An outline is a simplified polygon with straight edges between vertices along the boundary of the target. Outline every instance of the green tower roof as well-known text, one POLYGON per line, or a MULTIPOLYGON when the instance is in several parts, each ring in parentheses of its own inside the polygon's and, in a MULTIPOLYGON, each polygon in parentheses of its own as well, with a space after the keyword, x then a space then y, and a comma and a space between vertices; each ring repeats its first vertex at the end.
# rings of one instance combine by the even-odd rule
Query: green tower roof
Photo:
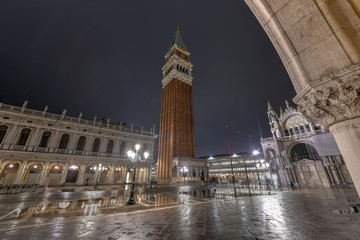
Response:
POLYGON ((182 49, 186 51, 187 51, 186 47, 182 39, 179 31, 179 27, 176 27, 176 31, 174 37, 170 46, 170 48, 175 44, 182 49))

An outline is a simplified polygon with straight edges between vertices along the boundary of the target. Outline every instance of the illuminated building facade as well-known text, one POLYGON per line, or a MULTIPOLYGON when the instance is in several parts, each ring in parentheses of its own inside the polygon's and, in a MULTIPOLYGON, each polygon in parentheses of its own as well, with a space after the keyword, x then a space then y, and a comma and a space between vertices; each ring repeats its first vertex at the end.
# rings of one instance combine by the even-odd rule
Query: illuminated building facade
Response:
POLYGON ((268 102, 268 115, 272 136, 269 138, 261 139, 261 143, 266 161, 271 162, 271 169, 273 174, 278 176, 280 187, 296 186, 302 188, 327 188, 339 186, 353 186, 353 183, 342 156, 332 134, 324 129, 320 124, 311 122, 300 112, 296 109, 292 107, 285 101, 286 106, 284 110, 280 107, 280 115, 272 107, 268 102))
POLYGON ((232 173, 233 171, 236 181, 242 181, 247 180, 246 173, 251 183, 256 183, 259 181, 263 181, 267 179, 277 182, 276 175, 274 180, 269 171, 269 163, 267 163, 264 157, 261 153, 257 154, 244 153, 232 154, 230 162, 229 154, 221 154, 219 155, 200 157, 207 160, 207 164, 210 178, 214 177, 216 179, 220 181, 232 181, 232 173), (232 161, 232 169, 231 167, 231 160, 232 161))
POLYGON ((182 177, 181 168, 186 167, 191 168, 191 173, 185 173, 189 180, 205 180, 206 176, 205 168, 207 163, 197 159, 196 160, 194 126, 193 99, 192 94, 192 65, 189 59, 189 53, 180 35, 179 29, 177 28, 169 50, 165 56, 165 64, 162 69, 163 73, 162 88, 162 99, 160 123, 158 160, 157 171, 157 181, 160 183, 168 183, 172 181, 176 181, 182 177))
POLYGON ((119 123, 110 122, 110 119, 97 121, 96 117, 92 120, 82 119, 82 113, 77 118, 66 115, 66 110, 61 114, 55 114, 47 112, 47 107, 42 111, 35 110, 27 108, 27 101, 22 107, 7 105, 0 102, 0 184, 4 185, 17 184, 34 184, 55 186, 62 185, 92 185, 97 182, 101 184, 114 184, 132 181, 132 174, 135 167, 137 168, 136 175, 136 183, 149 183, 151 169, 154 164, 153 153, 155 134, 154 130, 146 131, 141 127, 119 123), (147 151, 150 155, 147 161, 135 164, 130 161, 127 156, 127 151, 134 149, 135 144, 140 144, 141 153, 147 151), (99 172, 99 166, 104 168, 99 172))

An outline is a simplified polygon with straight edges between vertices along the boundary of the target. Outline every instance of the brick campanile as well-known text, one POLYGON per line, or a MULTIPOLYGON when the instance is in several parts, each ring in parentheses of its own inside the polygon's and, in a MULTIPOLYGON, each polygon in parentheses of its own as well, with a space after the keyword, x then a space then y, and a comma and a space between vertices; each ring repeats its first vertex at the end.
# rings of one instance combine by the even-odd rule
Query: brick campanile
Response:
POLYGON ((165 56, 165 64, 162 69, 163 73, 162 88, 162 99, 160 123, 159 138, 158 164, 157 171, 157 180, 165 182, 170 179, 172 174, 171 170, 173 157, 189 157, 194 158, 196 154, 195 149, 194 122, 192 88, 192 78, 191 74, 193 65, 190 63, 189 58, 190 53, 187 50, 177 27, 175 35, 173 39, 169 50, 165 56))

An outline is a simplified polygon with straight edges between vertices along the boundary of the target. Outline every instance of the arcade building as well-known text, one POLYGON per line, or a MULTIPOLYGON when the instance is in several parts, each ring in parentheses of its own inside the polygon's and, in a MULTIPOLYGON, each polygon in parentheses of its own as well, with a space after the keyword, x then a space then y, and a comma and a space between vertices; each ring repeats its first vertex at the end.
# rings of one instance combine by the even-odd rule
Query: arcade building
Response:
POLYGON ((82 119, 82 113, 77 118, 66 115, 66 109, 60 114, 49 113, 46 106, 44 110, 40 111, 27 108, 27 102, 21 107, 0 103, 0 185, 23 184, 34 184, 54 186, 67 185, 119 184, 132 181, 134 169, 136 168, 136 183, 148 183, 150 179, 150 174, 154 165, 153 151, 155 138, 154 127, 149 131, 144 130, 143 127, 137 127, 123 123, 110 122, 110 119, 97 121, 96 117, 92 120, 82 119), (148 151, 149 157, 145 162, 134 163, 129 160, 127 152, 134 149, 136 144, 140 144, 140 154, 148 151))

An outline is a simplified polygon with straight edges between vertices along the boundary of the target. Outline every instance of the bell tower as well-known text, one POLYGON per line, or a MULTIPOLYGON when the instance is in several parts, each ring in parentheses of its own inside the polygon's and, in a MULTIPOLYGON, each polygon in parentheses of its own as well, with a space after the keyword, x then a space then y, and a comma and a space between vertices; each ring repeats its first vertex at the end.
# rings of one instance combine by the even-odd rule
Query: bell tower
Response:
POLYGON ((177 27, 174 37, 171 43, 170 48, 165 56, 165 64, 162 69, 163 74, 162 85, 162 100, 160 121, 157 178, 159 182, 167 182, 172 176, 171 167, 173 157, 187 157, 194 158, 196 154, 195 149, 194 122, 192 88, 192 68, 193 66, 189 60, 189 54, 180 35, 179 28, 177 27))

